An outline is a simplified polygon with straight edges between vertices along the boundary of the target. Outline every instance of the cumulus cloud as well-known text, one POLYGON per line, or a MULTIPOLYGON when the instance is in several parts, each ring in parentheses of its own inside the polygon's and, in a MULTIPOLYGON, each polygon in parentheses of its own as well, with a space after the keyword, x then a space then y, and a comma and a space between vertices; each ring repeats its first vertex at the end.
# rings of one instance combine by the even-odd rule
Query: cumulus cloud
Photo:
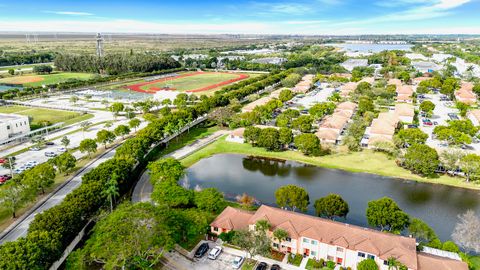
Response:
POLYGON ((86 12, 70 11, 45 11, 43 12, 48 13, 60 15, 80 16, 91 16, 95 14, 86 12))

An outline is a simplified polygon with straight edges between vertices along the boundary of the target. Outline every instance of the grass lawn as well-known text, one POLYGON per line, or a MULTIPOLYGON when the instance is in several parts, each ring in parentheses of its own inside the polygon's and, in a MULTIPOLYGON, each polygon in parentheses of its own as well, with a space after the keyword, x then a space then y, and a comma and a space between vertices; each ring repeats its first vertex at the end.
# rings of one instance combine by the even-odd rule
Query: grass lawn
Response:
POLYGON ((82 114, 77 112, 58 110, 51 109, 20 106, 15 105, 13 106, 0 106, 0 113, 13 113, 27 116, 31 117, 30 125, 41 125, 42 122, 47 121, 52 124, 63 122, 67 125, 82 121, 89 119, 94 116, 90 114, 82 114))
POLYGON ((292 254, 287 255, 289 256, 288 259, 288 263, 298 267, 301 263, 303 259, 303 256, 300 254, 296 254, 294 255, 292 254))
POLYGON ((480 256, 470 256, 469 258, 474 270, 480 270, 480 256))
POLYGON ((187 157, 182 160, 183 164, 188 167, 202 159, 220 153, 227 153, 251 155, 297 161, 304 163, 328 168, 345 170, 352 172, 359 172, 370 173, 379 175, 431 183, 441 184, 465 188, 476 189, 480 189, 480 185, 473 183, 468 183, 462 178, 456 178, 445 175, 442 175, 437 178, 427 178, 416 175, 396 165, 395 160, 382 153, 365 150, 361 152, 357 152, 342 154, 334 154, 321 157, 310 157, 296 151, 274 152, 270 152, 262 148, 254 147, 248 144, 242 144, 227 142, 224 137, 187 157))
POLYGON ((305 267, 305 269, 310 270, 330 270, 330 268, 324 267, 319 265, 319 262, 314 260, 314 259, 309 258, 305 267))
POLYGON ((243 264, 241 269, 244 270, 253 270, 255 265, 256 265, 257 261, 251 259, 247 259, 243 264))
POLYGON ((153 87, 160 88, 168 87, 173 88, 178 91, 186 91, 205 87, 225 81, 239 77, 235 74, 220 73, 210 72, 204 72, 206 73, 196 74, 191 76, 169 79, 161 80, 139 87, 143 90, 148 90, 153 87))
POLYGON ((33 87, 51 84, 67 81, 69 79, 76 79, 85 80, 93 77, 95 74, 84 73, 62 72, 54 72, 54 73, 42 75, 34 75, 16 76, 0 79, 0 84, 15 84, 22 85, 28 87, 33 87))

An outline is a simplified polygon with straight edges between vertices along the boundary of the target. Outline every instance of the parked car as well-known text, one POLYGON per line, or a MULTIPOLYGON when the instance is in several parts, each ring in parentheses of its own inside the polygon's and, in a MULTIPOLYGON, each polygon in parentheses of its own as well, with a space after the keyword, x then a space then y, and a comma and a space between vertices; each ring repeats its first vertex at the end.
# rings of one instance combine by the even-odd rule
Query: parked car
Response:
POLYGON ((19 174, 23 172, 23 170, 19 168, 13 170, 14 174, 19 174))
POLYGON ((433 121, 433 125, 438 125, 438 122, 437 121, 433 121))
POLYGON ((232 267, 235 269, 237 269, 241 268, 241 264, 242 265, 244 261, 244 257, 242 256, 236 256, 233 261, 232 263, 232 267))
POLYGON ((67 149, 63 147, 59 148, 58 147, 57 151, 63 153, 67 151, 67 149))
POLYGON ((28 164, 27 165, 35 166, 39 164, 38 163, 37 161, 30 161, 26 163, 28 164))
POLYGON ((57 154, 53 152, 49 151, 47 151, 46 153, 45 151, 45 156, 48 157, 53 157, 57 156, 57 154))
POLYGON ((425 97, 425 95, 424 94, 420 94, 416 97, 424 99, 425 97))
POLYGON ((214 247, 210 252, 209 251, 208 258, 214 260, 219 256, 222 251, 222 247, 218 246, 214 247))
POLYGON ((265 262, 261 262, 257 265, 256 270, 266 270, 268 266, 265 262))
POLYGON ((279 270, 282 268, 277 264, 273 264, 270 269, 271 270, 279 270))
POLYGON ((0 158, 0 164, 6 163, 7 161, 7 159, 5 158, 0 158))
POLYGON ((432 126, 433 124, 431 120, 426 118, 421 120, 423 121, 422 122, 424 126, 432 126))
POLYGON ((1 175, 0 178, 0 184, 2 184, 9 180, 10 178, 11 180, 11 176, 9 175, 1 175))
POLYGON ((207 252, 209 248, 208 243, 204 243, 202 244, 201 244, 197 250, 194 255, 195 258, 199 258, 203 257, 206 252, 207 252))
POLYGON ((28 150, 33 151, 40 151, 40 148, 36 146, 32 147, 28 150))
POLYGON ((453 113, 448 113, 448 117, 449 116, 451 120, 459 120, 459 118, 457 114, 453 113))
POLYGON ((46 142, 45 145, 52 146, 50 145, 55 145, 55 143, 53 142, 46 142))
POLYGON ((417 128, 419 127, 415 124, 410 124, 406 126, 409 128, 417 128))

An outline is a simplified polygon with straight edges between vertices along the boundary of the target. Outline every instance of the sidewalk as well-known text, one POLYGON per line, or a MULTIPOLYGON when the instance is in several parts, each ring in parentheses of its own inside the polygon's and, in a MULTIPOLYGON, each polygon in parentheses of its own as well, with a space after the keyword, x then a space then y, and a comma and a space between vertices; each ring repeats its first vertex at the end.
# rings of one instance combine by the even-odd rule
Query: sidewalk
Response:
MULTIPOLYGON (((292 270, 296 270, 305 269, 305 266, 308 260, 304 258, 300 267, 292 266, 294 265, 287 264, 287 256, 285 256, 284 260, 281 262, 268 258, 266 258, 258 255, 253 257, 253 259, 258 261, 261 262, 265 262, 269 265, 275 264, 279 265, 282 269, 292 270)), ((242 256, 245 257, 245 251, 238 250, 233 248, 227 247, 223 247, 224 252, 238 256, 242 256)))

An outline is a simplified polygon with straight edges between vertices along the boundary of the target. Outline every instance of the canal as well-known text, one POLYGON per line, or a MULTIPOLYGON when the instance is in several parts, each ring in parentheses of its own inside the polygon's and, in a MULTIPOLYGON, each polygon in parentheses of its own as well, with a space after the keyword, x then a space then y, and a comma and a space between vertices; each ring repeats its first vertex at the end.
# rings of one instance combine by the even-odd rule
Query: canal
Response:
POLYGON ((349 203, 350 211, 345 222, 362 226, 367 226, 365 214, 367 203, 372 200, 387 196, 395 200, 401 208, 411 216, 422 219, 432 227, 443 241, 448 240, 457 222, 457 216, 469 209, 473 209, 476 213, 480 215, 480 192, 471 190, 385 177, 369 174, 355 173, 318 167, 290 161, 272 160, 262 158, 228 154, 220 154, 202 160, 190 167, 183 182, 185 186, 191 188, 200 187, 204 188, 215 187, 224 192, 225 196, 231 199, 244 192, 254 197, 262 203, 270 205, 275 205, 274 191, 284 185, 293 184, 303 187, 308 191, 310 198, 309 214, 314 214, 313 204, 315 200, 331 193, 338 193, 349 203))

